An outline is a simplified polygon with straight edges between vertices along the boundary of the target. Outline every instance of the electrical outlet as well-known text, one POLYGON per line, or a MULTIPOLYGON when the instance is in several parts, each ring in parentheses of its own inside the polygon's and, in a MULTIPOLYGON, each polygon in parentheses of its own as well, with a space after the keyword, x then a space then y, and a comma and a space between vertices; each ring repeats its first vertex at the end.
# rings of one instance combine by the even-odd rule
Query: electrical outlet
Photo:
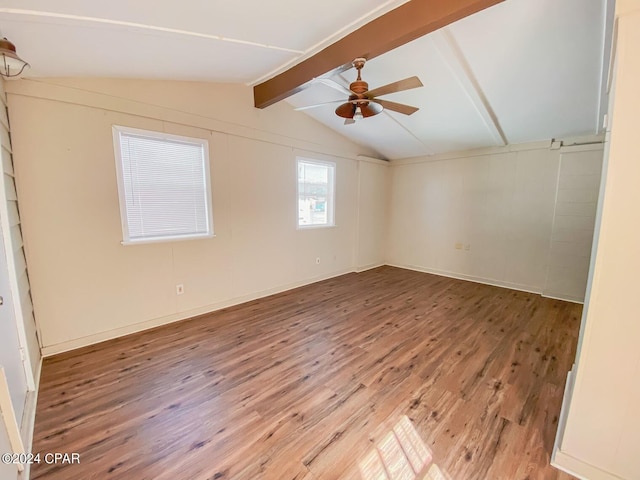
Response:
POLYGON ((464 249, 464 250, 469 251, 471 246, 470 244, 465 244, 464 249))
POLYGON ((316 264, 320 264, 321 260, 320 257, 317 257, 316 260, 316 264))
POLYGON ((177 295, 181 295, 184 294, 184 286, 183 284, 180 284, 176 285, 176 293, 177 295))
POLYGON ((463 244, 461 243, 455 243, 455 249, 461 250, 463 248, 463 244))

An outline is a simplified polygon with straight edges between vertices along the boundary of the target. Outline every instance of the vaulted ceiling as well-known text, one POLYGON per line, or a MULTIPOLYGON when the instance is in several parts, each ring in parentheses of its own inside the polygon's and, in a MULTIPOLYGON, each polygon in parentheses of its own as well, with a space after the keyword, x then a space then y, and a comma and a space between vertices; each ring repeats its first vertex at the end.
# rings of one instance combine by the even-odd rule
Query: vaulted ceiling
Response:
MULTIPOLYGON (((335 105, 295 113, 308 115, 353 140, 377 151, 381 157, 392 159, 466 149, 599 133, 606 105, 607 74, 612 0, 508 0, 368 61, 362 73, 371 88, 417 74, 425 87, 389 95, 385 99, 417 106, 421 110, 410 116, 387 111, 347 126, 333 113, 335 105)), ((151 0, 95 2, 80 0, 0 0, 0 33, 16 44, 19 54, 32 64, 26 76, 88 76, 194 80, 257 84, 295 64, 384 13, 405 3, 401 0, 326 0, 320 3, 285 0, 258 1, 186 0, 179 2, 151 0)), ((317 81, 286 100, 292 108, 344 98, 340 92, 317 81)), ((327 77, 346 86, 356 78, 354 69, 327 77)))
MULTIPOLYGON (((425 87, 389 95, 385 99, 420 107, 419 111, 410 116, 388 111, 349 125, 335 115, 331 105, 303 111, 321 122, 360 143, 368 145, 387 158, 402 158, 453 151, 600 133, 606 106, 606 91, 608 74, 606 16, 606 2, 599 0, 508 0, 416 40, 368 62, 363 69, 363 76, 371 88, 414 75, 419 76, 425 87)), ((296 107, 345 98, 338 90, 316 81, 312 86, 286 100, 296 107)), ((356 73, 354 69, 329 77, 345 86, 354 80, 356 73)))

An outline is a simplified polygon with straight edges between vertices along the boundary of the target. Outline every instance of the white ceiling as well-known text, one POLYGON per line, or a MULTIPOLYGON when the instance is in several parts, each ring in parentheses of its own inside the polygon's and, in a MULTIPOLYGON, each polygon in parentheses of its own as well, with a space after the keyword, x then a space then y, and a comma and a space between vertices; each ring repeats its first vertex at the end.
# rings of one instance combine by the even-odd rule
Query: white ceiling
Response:
POLYGON ((96 76, 252 83, 315 51, 343 35, 343 29, 351 30, 396 7, 407 0, 325 0, 320 4, 294 0, 134 0, 111 0, 107 2, 79 0, 0 0, 0 33, 16 45, 19 54, 33 66, 24 76, 30 77, 55 76, 96 76), (322 12, 315 11, 321 6, 322 12))
MULTIPOLYGON (((613 0, 509 0, 367 62, 362 76, 372 88, 417 74, 426 87, 390 95, 384 98, 420 107, 420 111, 409 117, 389 111, 347 126, 333 113, 334 105, 296 113, 310 116, 357 142, 368 145, 384 157, 392 159, 466 149, 598 133, 605 103, 606 63, 607 14, 611 9, 613 0)), ((26 76, 83 76, 149 78, 254 83, 261 81, 310 55, 363 24, 407 0, 328 0, 313 3, 296 0, 183 0, 179 2, 160 0, 89 2, 85 0, 0 0, 0 33, 16 44, 19 54, 32 64, 26 76)), ((286 100, 294 107, 341 99, 341 93, 319 82, 286 100)), ((355 76, 354 69, 332 78, 346 86, 355 76)))

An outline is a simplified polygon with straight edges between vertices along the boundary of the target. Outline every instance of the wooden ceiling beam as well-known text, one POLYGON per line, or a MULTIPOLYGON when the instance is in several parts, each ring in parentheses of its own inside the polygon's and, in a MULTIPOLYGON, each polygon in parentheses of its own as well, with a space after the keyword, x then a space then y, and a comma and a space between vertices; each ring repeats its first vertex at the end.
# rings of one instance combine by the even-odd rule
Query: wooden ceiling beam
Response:
POLYGON ((361 57, 371 59, 459 20, 505 0, 412 0, 375 19, 298 64, 266 81, 254 86, 254 103, 257 108, 264 108, 288 97, 301 90, 305 84, 312 79, 350 63, 354 58, 361 57))

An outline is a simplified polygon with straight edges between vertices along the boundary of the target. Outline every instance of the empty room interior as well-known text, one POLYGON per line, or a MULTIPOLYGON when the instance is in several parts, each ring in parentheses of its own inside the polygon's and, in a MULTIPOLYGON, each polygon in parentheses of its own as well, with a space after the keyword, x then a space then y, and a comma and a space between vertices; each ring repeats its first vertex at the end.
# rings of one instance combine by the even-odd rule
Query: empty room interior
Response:
POLYGON ((330 0, 320 3, 287 0, 87 2, 80 1, 0 0, 0 133, 3 175, 0 191, 0 480, 210 480, 217 479, 348 480, 640 480, 640 319, 636 273, 640 268, 640 162, 634 142, 640 113, 640 3, 636 0, 330 0))

